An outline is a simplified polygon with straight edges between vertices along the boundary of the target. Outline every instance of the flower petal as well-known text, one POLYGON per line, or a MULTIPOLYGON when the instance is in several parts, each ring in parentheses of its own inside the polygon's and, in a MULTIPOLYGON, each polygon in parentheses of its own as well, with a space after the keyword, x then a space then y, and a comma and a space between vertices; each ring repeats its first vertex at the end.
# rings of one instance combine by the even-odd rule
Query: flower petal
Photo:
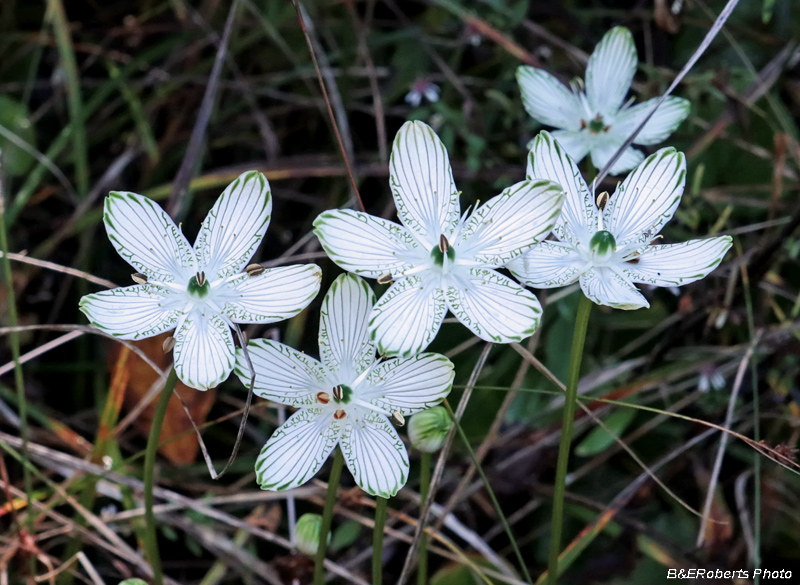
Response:
POLYGON ((220 316, 216 314, 203 313, 200 309, 195 309, 187 315, 184 322, 175 334, 174 366, 181 381, 192 388, 203 390, 216 386, 227 378, 234 366, 235 350, 230 329, 220 316))
POLYGON ((415 232, 430 248, 437 245, 441 234, 450 236, 458 222, 460 213, 459 193, 456 189, 446 148, 434 131, 427 125, 418 121, 405 123, 398 132, 394 141, 390 163, 390 182, 399 218, 405 226, 415 232))
POLYGON ((380 355, 407 357, 421 352, 432 342, 439 330, 447 310, 443 291, 435 285, 434 280, 430 275, 415 275, 397 280, 376 303, 370 315, 369 327, 371 338, 376 344, 380 355))
POLYGON ((262 489, 280 491, 297 487, 307 482, 319 471, 337 444, 341 431, 341 425, 333 417, 331 412, 316 408, 305 408, 294 413, 269 439, 258 456, 255 467, 257 480, 262 489))
POLYGON ((369 317, 375 302, 375 295, 364 280, 357 276, 346 274, 342 274, 334 280, 322 303, 319 333, 319 344, 321 357, 328 369, 349 381, 355 378, 374 362, 376 349, 370 339, 368 325, 369 317))
POLYGON ((526 176, 531 180, 548 179, 562 186, 566 193, 561 213, 554 228, 554 232, 562 241, 566 240, 575 245, 588 241, 597 229, 597 207, 576 164, 560 143, 549 132, 543 131, 537 135, 528 157, 526 176))
POLYGON ((572 246, 553 241, 544 241, 530 249, 525 253, 505 266, 517 278, 529 286, 536 288, 545 288, 560 287, 574 282, 587 267, 587 263, 572 246))
MULTIPOLYGON (((551 132, 552 137, 559 142, 562 147, 569 155, 576 164, 583 160, 590 150, 591 142, 588 138, 586 131, 555 130, 551 132)), ((529 149, 533 147, 533 142, 530 143, 529 149)))
POLYGON ((150 337, 167 331, 175 327, 181 314, 182 304, 169 290, 152 285, 133 285, 104 291, 84 296, 80 302, 80 310, 85 313, 92 324, 102 330, 121 339, 135 340, 150 337))
POLYGON ((580 286, 586 296, 595 303, 619 309, 630 310, 650 307, 647 301, 630 281, 609 268, 594 268, 580 276, 580 286))
POLYGON ((622 104, 630 88, 637 66, 638 57, 632 34, 627 28, 618 26, 607 32, 596 47, 588 62, 586 73, 586 91, 588 100, 594 109, 603 116, 607 116, 615 114, 622 104))
MULTIPOLYGON (((254 394, 277 403, 298 408, 318 404, 316 394, 321 391, 331 392, 334 384, 330 381, 322 364, 306 354, 281 343, 265 339, 258 339, 248 342, 248 350, 255 375, 254 394)), ((243 350, 237 347, 235 373, 246 387, 249 387, 251 374, 243 350)))
POLYGON ((320 214, 314 222, 315 232, 326 252, 335 263, 345 270, 370 278, 376 278, 387 273, 400 276, 417 262, 418 244, 416 240, 406 227, 384 219, 361 212, 350 210, 330 210, 320 214))
POLYGON ((152 281, 167 282, 177 282, 184 286, 195 273, 196 262, 195 253, 183 234, 170 217, 153 200, 138 194, 127 192, 112 192, 105 198, 104 215, 104 223, 110 240, 119 254, 138 272, 144 274, 152 281))
POLYGON ((517 342, 532 335, 539 325, 542 311, 541 306, 535 296, 515 282, 493 270, 478 268, 452 275, 451 283, 446 292, 447 302, 451 312, 476 335, 484 340, 499 343, 517 342))
POLYGON ((269 183, 264 175, 256 171, 250 171, 242 174, 227 187, 217 200, 203 222, 195 243, 195 249, 201 269, 205 271, 209 280, 228 277, 242 270, 253 256, 265 233, 270 221, 272 205, 269 183))
POLYGON ((634 282, 645 283, 662 287, 681 286, 703 278, 718 266, 732 244, 731 236, 721 236, 707 239, 693 240, 678 244, 649 246, 637 257, 638 263, 624 263, 623 273, 634 282))
MULTIPOLYGON (((635 168, 645 158, 642 152, 630 146, 628 146, 610 169, 608 174, 613 175, 617 175, 635 168)), ((622 138, 618 141, 610 142, 603 144, 593 146, 591 150, 591 157, 592 163, 598 170, 602 170, 610 160, 626 138, 622 138)))
POLYGON ((221 311, 236 323, 272 323, 293 317, 301 312, 318 294, 322 275, 320 268, 314 264, 306 264, 268 269, 255 277, 243 273, 224 285, 227 289, 220 291, 219 302, 224 303, 221 311))
POLYGON ((359 487, 370 495, 388 498, 394 496, 407 481, 410 466, 405 446, 387 417, 373 411, 351 412, 348 408, 348 416, 342 421, 345 423, 341 439, 341 449, 348 467, 359 487))
POLYGON ((377 366, 367 377, 366 383, 369 387, 359 391, 359 397, 370 402, 382 410, 390 412, 398 411, 406 417, 439 404, 449 394, 454 378, 454 367, 451 361, 442 355, 435 353, 423 353, 406 359, 394 359, 386 361, 377 366))
POLYGON ((680 202, 684 188, 686 175, 686 165, 684 155, 673 148, 664 148, 650 156, 631 173, 622 183, 611 198, 604 212, 604 222, 606 229, 615 236, 618 249, 631 244, 645 244, 652 240, 672 217, 680 202))
POLYGON ((545 70, 526 66, 518 66, 516 76, 519 86, 524 107, 530 116, 542 123, 556 128, 576 131, 580 129, 580 120, 586 116, 578 96, 556 78, 545 70))
POLYGON ((457 258, 478 262, 483 265, 501 266, 523 253, 550 233, 558 218, 564 198, 564 189, 558 184, 549 180, 538 179, 534 181, 524 181, 511 186, 485 204, 477 208, 465 225, 461 232, 457 258))
MULTIPOLYGON (((678 127, 689 114, 691 110, 691 103, 684 98, 669 96, 650 119, 634 140, 634 144, 647 145, 659 144, 668 138, 678 127)), ((615 121, 614 128, 615 132, 627 138, 639 125, 653 108, 660 98, 654 98, 621 111, 615 121)))

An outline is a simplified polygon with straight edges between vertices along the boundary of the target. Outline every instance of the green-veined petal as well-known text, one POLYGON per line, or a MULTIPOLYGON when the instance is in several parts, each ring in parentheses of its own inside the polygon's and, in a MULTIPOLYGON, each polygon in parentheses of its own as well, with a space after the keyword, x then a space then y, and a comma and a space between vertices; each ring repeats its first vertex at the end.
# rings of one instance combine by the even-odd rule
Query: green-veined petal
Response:
POLYGON ((636 263, 627 263, 623 265, 623 273, 635 282, 667 287, 684 285, 703 278, 716 268, 732 245, 731 236, 720 236, 712 238, 689 241, 677 244, 649 246, 638 256, 636 263))
POLYGON ((377 366, 366 378, 367 387, 359 392, 359 397, 370 402, 385 411, 392 412, 398 411, 406 417, 441 403, 450 391, 454 377, 454 367, 451 361, 442 355, 434 353, 423 353, 412 357, 388 360, 377 366))
POLYGON ((174 366, 179 377, 186 385, 199 390, 205 390, 218 385, 228 377, 234 366, 235 350, 230 329, 220 316, 200 308, 195 308, 187 316, 175 335, 174 366))

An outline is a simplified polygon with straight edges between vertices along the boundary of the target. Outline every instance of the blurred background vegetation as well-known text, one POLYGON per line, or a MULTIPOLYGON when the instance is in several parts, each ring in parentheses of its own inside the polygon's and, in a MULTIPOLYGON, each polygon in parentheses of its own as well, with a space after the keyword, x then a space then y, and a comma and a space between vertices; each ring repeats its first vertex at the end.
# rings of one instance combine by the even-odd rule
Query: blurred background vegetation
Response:
MULTIPOLYGON (((638 101, 660 95, 699 44, 724 3, 689 0, 562 0, 544 3, 515 0, 306 0, 300 10, 330 98, 325 101, 296 10, 290 0, 239 0, 226 46, 222 37, 231 2, 168 0, 101 2, 3 0, 0 10, 0 140, 8 247, 12 279, 0 291, 3 344, 0 353, 0 495, 0 571, 14 583, 64 567, 60 582, 111 583, 140 574, 141 463, 157 375, 136 352, 80 329, 79 296, 128 281, 130 270, 108 243, 101 221, 103 196, 110 190, 134 190, 167 204, 173 191, 188 193, 176 212, 190 241, 221 189, 244 169, 261 169, 271 181, 275 213, 257 261, 287 263, 315 261, 324 268, 323 292, 340 270, 326 259, 310 230, 313 219, 324 209, 354 204, 353 192, 327 107, 336 120, 367 212, 394 218, 386 165, 392 138, 404 120, 422 119, 434 127, 449 149, 464 208, 523 178, 527 143, 541 128, 523 112, 514 72, 523 63, 546 68, 566 82, 583 74, 587 57, 607 29, 622 24, 633 30, 641 63, 633 89, 638 101), (31 439, 32 506, 26 506, 21 460, 20 421, 11 348, 18 339, 26 361, 22 368, 31 439), (14 308, 21 329, 8 330, 14 308)), ((742 0, 724 30, 675 92, 692 100, 692 113, 668 142, 688 154, 689 174, 683 204, 664 233, 665 243, 720 233, 734 234, 735 246, 711 277, 678 290, 646 289, 652 308, 634 312, 594 309, 579 391, 586 396, 624 401, 650 410, 586 401, 688 507, 701 511, 710 491, 712 522, 702 531, 700 519, 645 475, 641 466, 589 418, 579 417, 570 477, 565 540, 577 545, 563 583, 667 584, 667 568, 745 569, 760 550, 762 568, 800 570, 800 483, 794 458, 799 429, 800 324, 798 116, 800 112, 800 4, 794 0, 742 0), (720 433, 697 421, 726 425, 755 442, 731 437, 720 460, 720 433)), ((236 464, 219 482, 210 478, 184 410, 177 401, 170 406, 159 467, 161 544, 165 573, 178 583, 307 583, 311 561, 289 550, 285 495, 258 491, 253 472, 254 458, 278 422, 274 408, 256 398, 236 464)), ((546 566, 552 485, 561 419, 558 391, 523 355, 528 351, 564 381, 577 302, 575 288, 539 294, 547 309, 541 330, 521 347, 493 346, 465 413, 464 424, 534 577, 546 566)), ((480 550, 493 549, 519 575, 509 542, 463 447, 456 440, 437 499, 454 513, 443 530, 454 549, 433 541, 429 573, 436 585, 484 582, 465 563, 489 567, 480 550)), ((368 581, 373 508, 345 474, 329 553, 345 583, 368 581)), ((209 393, 178 388, 219 470, 233 448, 246 391, 233 377, 209 393)), ((402 567, 418 506, 418 454, 412 451, 412 478, 392 502, 383 558, 387 582, 394 582, 402 567)), ((455 402, 485 346, 458 324, 446 324, 431 350, 445 352, 457 366, 455 402)), ((320 296, 306 311, 276 328, 251 327, 249 337, 272 336, 316 355, 320 296)), ((296 493, 298 511, 320 511, 326 472, 296 493)), ((169 365, 156 338, 137 347, 163 369, 169 365)))

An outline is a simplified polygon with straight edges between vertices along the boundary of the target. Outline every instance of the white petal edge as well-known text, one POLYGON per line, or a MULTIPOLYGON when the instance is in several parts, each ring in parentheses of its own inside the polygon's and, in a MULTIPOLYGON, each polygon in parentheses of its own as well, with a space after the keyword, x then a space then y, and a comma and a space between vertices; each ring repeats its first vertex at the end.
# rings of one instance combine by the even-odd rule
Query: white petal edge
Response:
POLYGON ((189 313, 175 335, 174 366, 179 378, 186 385, 199 390, 204 390, 217 386, 228 377, 233 368, 235 359, 235 350, 230 329, 220 316, 216 314, 203 313, 199 308, 189 313))
POLYGON ((422 122, 414 121, 403 124, 394 140, 390 163, 390 184, 400 220, 408 228, 416 233, 429 249, 438 244, 440 235, 450 236, 459 220, 460 212, 459 193, 455 185, 447 151, 443 143, 431 128, 422 122))
POLYGON ((417 241, 407 228, 394 222, 361 212, 350 210, 330 210, 320 214, 314 221, 315 232, 328 256, 343 269, 368 278, 377 278, 384 274, 389 273, 396 277, 413 267, 418 261, 419 254, 417 241))
POLYGON ((120 339, 135 340, 146 338, 162 333, 176 327, 182 311, 181 302, 167 289, 151 285, 135 285, 128 287, 122 287, 83 296, 80 302, 79 308, 88 318, 92 325, 120 339))
POLYGON ((649 304, 632 283, 609 268, 594 268, 580 276, 580 285, 583 292, 588 298, 597 304, 609 306, 613 308, 625 310, 634 310, 642 308, 648 308, 649 304))
POLYGON ((564 188, 565 196, 561 213, 553 229, 560 240, 566 240, 575 245, 588 240, 597 230, 597 208, 592 195, 576 164, 560 143, 549 132, 543 131, 537 135, 528 157, 526 175, 530 180, 545 179, 553 181, 564 188))
POLYGON ((268 269, 256 276, 250 276, 245 272, 224 285, 227 289, 220 292, 220 302, 224 302, 222 312, 235 323, 256 323, 267 324, 287 319, 300 313, 318 295, 322 274, 321 270, 316 264, 307 264, 268 269))
POLYGON ((538 179, 533 181, 523 181, 510 187, 475 210, 461 231, 457 260, 461 258, 484 265, 499 267, 519 256, 546 237, 552 230, 559 216, 564 198, 564 189, 558 184, 549 180, 538 179))
POLYGON ((589 60, 586 72, 586 92, 589 102, 595 110, 605 117, 616 113, 622 104, 630 88, 637 67, 638 57, 636 47, 631 33, 627 28, 619 26, 612 29, 606 33, 596 47, 589 60))
MULTIPOLYGON (((664 102, 641 130, 634 140, 634 144, 647 145, 659 144, 668 138, 688 116, 691 110, 691 103, 682 97, 668 96, 664 102)), ((617 117, 613 129, 615 133, 626 138, 630 133, 634 131, 650 112, 660 98, 654 98, 621 111, 617 117)))
POLYGON ((446 293, 447 303, 451 312, 478 337, 487 341, 498 343, 518 342, 532 335, 540 324, 542 309, 540 303, 534 295, 512 280, 493 270, 480 268, 473 268, 451 276, 446 293))
POLYGON ((536 120, 546 125, 561 129, 576 131, 580 129, 580 120, 586 116, 580 100, 573 92, 556 78, 545 70, 527 66, 518 66, 516 76, 520 89, 523 105, 528 114, 536 120))
POLYGON ((387 417, 373 411, 364 411, 357 414, 350 414, 341 422, 345 423, 340 442, 345 461, 357 484, 362 490, 372 495, 386 498, 393 497, 406 482, 409 474, 409 461, 405 446, 387 417))
POLYGON ((341 381, 354 379, 374 362, 376 349, 369 336, 368 322, 375 300, 375 295, 364 280, 357 276, 343 273, 335 279, 323 300, 320 312, 319 340, 320 354, 323 362, 330 371, 340 375, 341 381))
POLYGON ((684 155, 673 148, 664 148, 650 156, 631 173, 618 187, 604 211, 604 227, 615 236, 618 249, 634 243, 645 244, 652 240, 672 217, 680 202, 686 179, 686 164, 684 155))
POLYGON ((339 441, 341 428, 330 411, 312 408, 304 408, 293 414, 269 439, 258 456, 255 466, 256 479, 263 490, 281 491, 297 487, 309 481, 321 468, 339 441))
POLYGON ((560 242, 546 241, 535 246, 505 266, 516 278, 525 284, 532 287, 541 289, 565 286, 576 281, 588 264, 573 247, 560 242))
POLYGON ((637 258, 638 263, 625 263, 622 272, 634 282, 643 283, 665 287, 682 286, 703 278, 716 268, 732 245, 731 236, 720 236, 706 239, 691 240, 683 243, 652 246, 647 247, 637 258))
POLYGON ((359 393, 359 397, 370 402, 384 411, 393 412, 398 411, 406 417, 440 404, 450 392, 455 375, 453 363, 445 356, 434 353, 422 353, 407 359, 394 359, 383 362, 370 372, 365 382, 369 386, 359 393))
MULTIPOLYGON (((255 375, 254 394, 277 403, 298 408, 318 404, 316 394, 321 391, 332 392, 333 383, 328 379, 325 370, 321 363, 305 354, 279 342, 265 339, 258 339, 248 342, 248 351, 255 375)), ((235 373, 245 387, 249 387, 251 374, 242 348, 236 348, 235 373)))
POLYGON ((183 285, 187 284, 196 271, 196 260, 194 251, 180 230, 162 208, 152 200, 144 196, 129 192, 112 192, 105 198, 104 211, 104 222, 108 236, 118 253, 138 272, 144 274, 152 281, 173 282, 183 285))
POLYGON ((408 276, 394 283, 375 304, 371 313, 369 323, 370 335, 380 355, 408 357, 424 350, 434 339, 439 330, 447 310, 444 292, 434 284, 431 274, 408 276))
POLYGON ((272 202, 268 180, 261 172, 250 171, 242 174, 230 184, 219 197, 201 225, 195 244, 195 249, 199 264, 209 280, 228 277, 241 271, 252 257, 263 238, 270 221, 272 206, 272 202))

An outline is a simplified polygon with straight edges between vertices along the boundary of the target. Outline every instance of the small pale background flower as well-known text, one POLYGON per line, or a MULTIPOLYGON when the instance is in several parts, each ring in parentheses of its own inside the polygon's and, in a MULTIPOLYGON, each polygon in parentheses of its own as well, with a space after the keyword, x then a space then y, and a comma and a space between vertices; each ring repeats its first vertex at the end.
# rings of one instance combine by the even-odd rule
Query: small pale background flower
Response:
MULTIPOLYGON (((257 480, 263 489, 284 490, 302 485, 317 473, 337 445, 341 447, 346 463, 356 482, 363 490, 375 496, 388 497, 395 495, 408 479, 409 463, 406 449, 389 417, 399 420, 440 403, 450 391, 454 375, 452 362, 436 353, 422 353, 409 358, 375 361, 375 345, 369 339, 368 320, 375 296, 363 279, 349 274, 337 277, 323 300, 319 333, 321 362, 281 343, 263 339, 251 341, 248 346, 256 375, 254 392, 263 398, 299 409, 271 436, 256 461, 257 480)), ((250 379, 242 351, 238 349, 236 373, 244 382, 250 379)))
MULTIPOLYGON (((616 27, 606 33, 589 59, 586 72, 585 92, 577 86, 574 92, 545 70, 521 65, 516 71, 525 110, 536 120, 558 129, 552 133, 575 161, 579 162, 589 153, 594 167, 602 169, 628 137, 641 123, 660 98, 654 98, 633 106, 632 100, 624 103, 637 68, 638 56, 631 32, 626 27, 616 27)), ((634 145, 654 145, 662 142, 674 132, 690 112, 690 102, 682 98, 669 96, 635 138, 634 145)), ((610 170, 610 174, 618 174, 636 167, 645 157, 640 151, 629 145, 610 170)))
POLYGON ((234 365, 234 346, 230 328, 233 323, 272 323, 297 315, 319 292, 321 271, 315 264, 269 269, 253 277, 241 272, 253 255, 268 227, 272 205, 268 181, 264 175, 253 171, 241 175, 227 187, 209 212, 192 247, 170 217, 151 199, 131 192, 112 192, 105 200, 104 224, 110 240, 118 253, 148 282, 83 296, 79 306, 94 326, 121 339, 137 340, 175 329, 174 364, 179 377, 186 385, 202 390, 216 386, 228 377, 234 365))

